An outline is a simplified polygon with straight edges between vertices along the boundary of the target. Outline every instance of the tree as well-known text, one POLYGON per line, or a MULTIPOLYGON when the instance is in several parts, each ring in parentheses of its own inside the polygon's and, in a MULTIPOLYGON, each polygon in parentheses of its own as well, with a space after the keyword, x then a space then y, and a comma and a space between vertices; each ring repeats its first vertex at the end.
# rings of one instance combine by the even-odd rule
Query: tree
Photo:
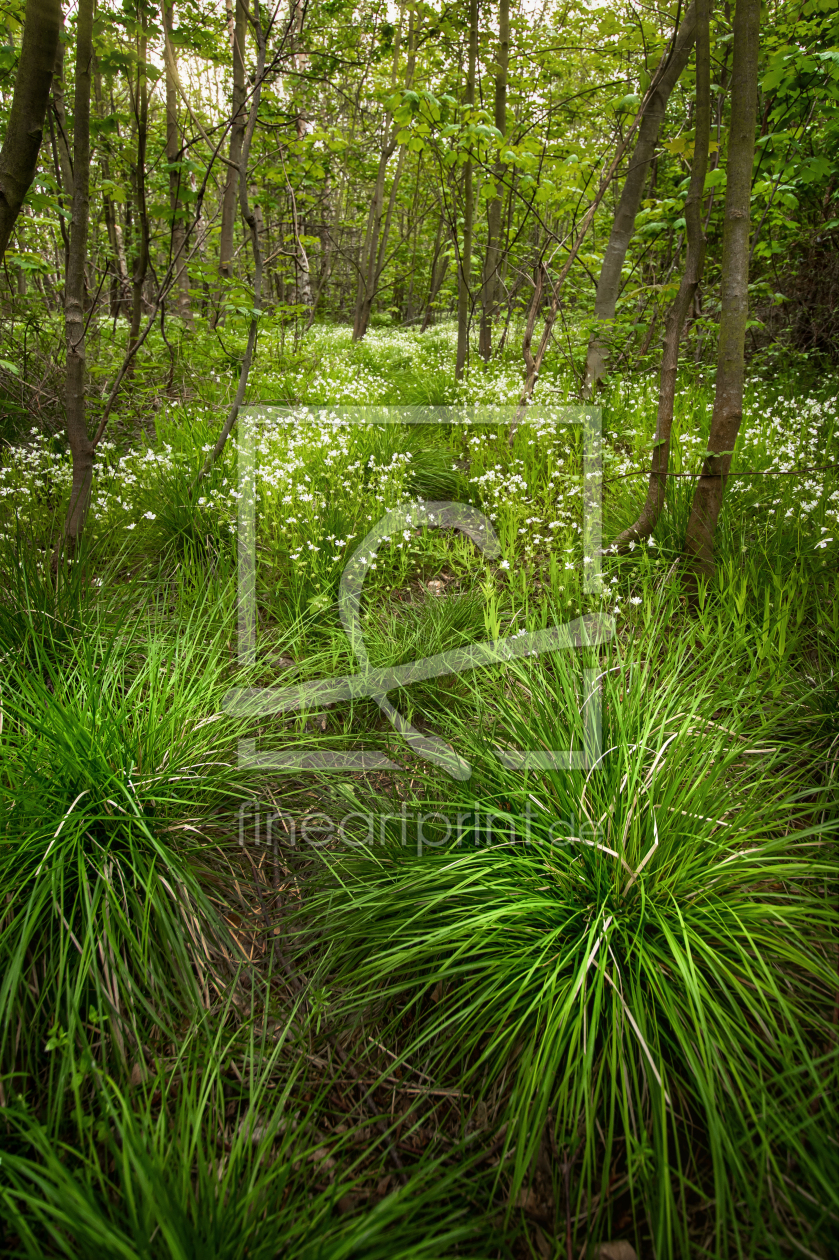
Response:
MULTIPOLYGON (((232 261, 235 223, 238 211, 238 192, 239 168, 243 139, 246 125, 244 56, 247 27, 245 0, 235 0, 235 20, 232 11, 228 9, 232 50, 233 83, 232 94, 232 122, 230 136, 229 159, 223 196, 219 262, 219 271, 223 282, 232 279, 232 261)), ((216 310, 216 322, 222 322, 221 310, 216 310)))
POLYGON ((133 292, 130 334, 130 345, 135 346, 139 336, 143 302, 143 290, 150 259, 150 230, 146 192, 146 154, 147 150, 149 101, 147 57, 148 49, 148 19, 144 8, 140 4, 136 82, 133 93, 133 107, 136 132, 136 162, 134 168, 134 176, 138 229, 132 277, 133 292))
POLYGON ((221 454, 243 403, 257 339, 258 323, 262 308, 263 255, 260 241, 259 220, 249 200, 248 185, 248 168, 265 76, 266 60, 266 41, 257 4, 251 17, 257 49, 257 61, 255 79, 239 159, 238 198, 242 218, 249 231, 254 265, 253 307, 245 353, 240 370, 236 394, 215 444, 206 457, 199 475, 199 480, 207 475, 221 454))
MULTIPOLYGON (((103 148, 98 156, 104 183, 102 195, 103 213, 107 232, 110 255, 109 269, 111 273, 110 313, 114 318, 130 311, 130 286, 120 223, 118 219, 117 206, 110 194, 104 188, 112 188, 111 168, 107 150, 103 148)), ((93 82, 95 99, 100 123, 105 120, 105 106, 102 93, 101 72, 95 60, 93 82)))
MULTIPOLYGON (((373 194, 367 221, 357 280, 353 330, 353 341, 359 341, 365 336, 373 304, 387 260, 387 247, 391 229, 396 198, 403 175, 405 160, 405 149, 401 149, 391 185, 386 212, 384 204, 387 170, 391 158, 397 147, 398 124, 386 128, 381 148, 373 194)), ((414 7, 409 12, 408 53, 404 81, 406 91, 411 88, 415 66, 416 48, 414 7)), ((404 3, 400 9, 400 21, 394 36, 391 81, 391 89, 395 89, 399 72, 404 12, 404 3)))
POLYGON ((91 491, 94 446, 87 433, 85 397, 85 335, 84 300, 89 214, 90 151, 90 111, 93 52, 92 41, 94 0, 79 0, 75 69, 73 147, 73 194, 65 294, 66 382, 65 402, 67 438, 72 457, 72 483, 65 524, 64 539, 67 555, 72 558, 81 537, 91 491))
POLYGON ((733 31, 733 57, 731 91, 731 112, 723 234, 720 318, 715 396, 707 452, 694 496, 685 542, 691 591, 695 591, 699 576, 711 577, 714 570, 714 538, 725 486, 742 417, 745 364, 745 337, 748 312, 750 210, 758 88, 760 0, 736 0, 733 31))
POLYGON ((510 428, 509 441, 513 440, 517 426, 532 396, 560 308, 560 298, 562 287, 570 272, 602 201, 636 132, 642 124, 647 109, 654 101, 660 76, 665 69, 662 64, 650 85, 633 124, 617 148, 609 166, 602 176, 596 193, 580 223, 557 280, 552 281, 542 253, 535 268, 534 288, 524 332, 522 350, 525 366, 525 379, 519 402, 516 418, 510 428), (551 294, 549 306, 545 315, 542 334, 535 355, 532 349, 532 340, 537 316, 542 306, 546 280, 551 294))
POLYGON ((61 0, 27 0, 22 44, 9 121, 0 156, 0 257, 4 253, 24 200, 36 173, 61 24, 61 0))
POLYGON ((177 113, 177 90, 176 85, 177 67, 172 39, 174 10, 174 3, 168 4, 164 0, 163 9, 164 35, 166 43, 166 152, 169 169, 169 188, 170 212, 172 216, 171 243, 172 254, 176 259, 176 286, 178 315, 191 330, 193 323, 189 290, 189 278, 184 255, 184 228, 180 216, 181 173, 180 166, 182 151, 177 113))
POLYGON ((56 176, 63 213, 58 217, 64 245, 64 269, 66 274, 69 241, 66 224, 71 216, 73 183, 72 162, 70 151, 70 138, 66 116, 64 88, 64 32, 62 19, 51 85, 51 98, 48 113, 56 176))
MULTIPOLYGON (((489 202, 487 216, 487 240, 482 281, 482 308, 479 341, 479 350, 483 360, 489 360, 492 349, 492 321, 497 304, 501 278, 500 273, 502 253, 500 246, 502 202, 500 193, 489 202)), ((506 107, 510 34, 509 11, 509 0, 499 0, 499 36, 494 87, 494 126, 503 138, 506 132, 506 107)), ((501 185, 505 167, 499 155, 494 172, 497 188, 501 185)))
POLYGON ((637 520, 617 537, 615 545, 620 552, 652 535, 664 505, 671 438, 680 341, 684 323, 700 282, 704 263, 706 241, 702 223, 702 204, 710 136, 710 57, 709 0, 696 0, 696 104, 694 153, 687 199, 684 212, 687 241, 685 268, 677 295, 667 315, 661 370, 657 423, 646 502, 637 520))
MULTIPOLYGON (((597 285, 594 314, 597 321, 613 321, 620 290, 622 270, 633 231, 670 96, 689 59, 696 32, 696 0, 692 0, 657 73, 657 84, 644 113, 615 214, 597 285)), ((588 396, 593 394, 607 370, 609 353, 601 327, 590 339, 587 357, 585 389, 588 396)))
MULTIPOLYGON (((458 261, 458 328, 456 374, 458 380, 462 378, 468 356, 468 339, 470 319, 471 279, 474 209, 474 195, 472 159, 468 155, 463 170, 464 208, 463 244, 458 261)), ((469 36, 467 77, 464 98, 464 104, 470 112, 474 108, 478 33, 478 11, 477 0, 469 0, 469 36)))

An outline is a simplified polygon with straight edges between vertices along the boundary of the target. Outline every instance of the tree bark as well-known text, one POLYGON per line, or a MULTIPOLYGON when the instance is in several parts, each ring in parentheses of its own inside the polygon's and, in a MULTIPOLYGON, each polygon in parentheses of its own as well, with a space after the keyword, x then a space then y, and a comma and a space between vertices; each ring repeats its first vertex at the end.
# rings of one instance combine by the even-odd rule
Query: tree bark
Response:
POLYGON ((73 188, 73 170, 69 132, 66 118, 64 84, 64 59, 63 24, 62 20, 56 54, 51 89, 51 108, 50 125, 59 195, 62 212, 60 216, 60 228, 64 245, 64 271, 66 276, 68 262, 69 238, 67 225, 71 215, 73 188))
POLYGON ((168 4, 164 2, 163 9, 164 34, 167 47, 165 59, 166 79, 166 150, 169 169, 169 187, 170 213, 172 217, 171 238, 172 256, 176 258, 176 309, 185 326, 190 330, 194 327, 190 300, 188 271, 185 258, 185 236, 183 223, 180 217, 180 195, 182 174, 178 166, 182 153, 177 112, 176 63, 174 47, 171 40, 174 15, 174 2, 168 4))
MULTIPOLYGON (((233 81, 231 109, 233 119, 230 136, 229 159, 222 208, 219 265, 219 273, 224 283, 232 279, 232 262, 235 224, 238 211, 237 189, 243 140, 246 125, 245 100, 245 78, 244 57, 247 27, 245 0, 235 0, 235 19, 230 11, 233 81)), ((223 316, 218 306, 220 294, 216 298, 217 306, 215 324, 223 323, 223 316)))
POLYGON ((717 355, 716 391, 706 458, 696 487, 685 542, 690 591, 695 594, 698 578, 714 575, 714 537, 727 477, 742 418, 745 359, 745 338, 748 310, 750 202, 757 108, 760 11, 760 0, 736 0, 733 30, 733 62, 731 86, 731 109, 724 216, 720 322, 717 355))
POLYGON ((64 530, 64 545, 69 559, 76 551, 81 537, 90 499, 94 447, 87 433, 85 398, 85 339, 84 300, 89 212, 90 142, 90 112, 92 65, 92 36, 94 0, 79 0, 76 45, 73 144, 73 195, 67 273, 65 285, 66 387, 65 401, 67 438, 72 457, 72 483, 64 530))
MULTIPOLYGON (((353 323, 353 342, 362 340, 366 332, 383 269, 395 201, 404 168, 404 148, 401 153, 391 188, 386 216, 384 209, 384 196, 387 168, 396 147, 396 135, 399 129, 395 124, 387 132, 382 146, 371 205, 368 215, 357 283, 353 323)), ((403 86, 409 88, 413 80, 415 66, 414 13, 412 8, 409 19, 409 50, 403 86)), ((400 36, 405 13, 403 5, 394 45, 391 85, 395 90, 398 76, 401 42, 400 36)))
POLYGON ((696 133, 690 183, 685 208, 687 247, 684 272, 677 295, 667 315, 661 371, 657 423, 646 502, 637 520, 616 538, 614 546, 620 553, 628 550, 631 544, 645 540, 653 533, 664 505, 671 439, 680 340, 685 321, 700 282, 704 263, 706 242, 702 222, 702 202, 710 136, 710 73, 709 0, 696 0, 696 133))
POLYGON ((263 274, 263 257, 260 239, 261 213, 258 207, 251 207, 248 195, 248 164, 265 75, 266 47, 258 6, 254 6, 254 32, 257 45, 257 61, 256 76, 240 154, 239 185, 238 184, 239 206, 243 219, 249 230, 254 264, 253 308, 255 313, 250 323, 248 339, 235 397, 215 444, 207 454, 196 483, 206 476, 220 456, 235 422, 244 399, 257 339, 259 313, 262 309, 261 294, 263 274))
MULTIPOLYGON (((479 352, 486 362, 492 354, 493 319, 498 305, 498 295, 501 284, 500 272, 502 257, 500 246, 502 205, 502 198, 498 195, 489 202, 487 243, 482 280, 482 312, 479 339, 479 352)), ((499 0, 499 39, 494 90, 494 125, 503 137, 506 133, 506 106, 509 48, 509 0, 499 0)), ((499 160, 496 164, 494 173, 497 185, 501 183, 505 169, 504 163, 499 160)))
MULTIPOLYGON (((464 164, 464 218, 463 243, 458 270, 458 331, 455 379, 462 379, 468 358, 468 346, 470 315, 472 246, 474 206, 473 171, 471 158, 464 164)), ((468 68, 464 102, 470 109, 474 107, 478 33, 478 9, 477 0, 469 0, 469 37, 468 68)))
MULTIPOLYGON (((631 238, 669 98, 689 59, 696 32, 696 2, 691 1, 671 48, 663 59, 657 88, 644 114, 615 215, 598 282, 594 311, 596 319, 609 322, 614 320, 623 265, 631 238)), ((585 389, 590 398, 607 371, 609 352, 603 332, 600 328, 591 338, 588 348, 585 389)))
POLYGON ((61 25, 61 0, 27 0, 20 57, 15 83, 9 119, 0 156, 0 258, 4 253, 22 205, 36 172, 61 25))
MULTIPOLYGON (((148 85, 146 69, 147 59, 147 18, 143 10, 141 18, 142 25, 139 41, 136 89, 134 103, 137 131, 137 154, 135 172, 135 186, 139 232, 132 274, 132 285, 133 291, 129 349, 137 344, 142 313, 143 290, 149 262, 149 228, 145 182, 148 123, 148 85)), ((133 359, 131 371, 133 375, 133 359)))
POLYGON ((352 338, 354 342, 360 341, 366 333, 375 293, 375 269, 383 207, 385 178, 387 166, 395 148, 395 127, 381 151, 370 209, 367 220, 356 294, 352 338))
MULTIPOLYGON (((122 239, 121 227, 118 221, 116 205, 108 193, 103 192, 103 210, 111 254, 109 265, 112 275, 110 302, 110 313, 112 317, 117 317, 127 311, 130 292, 130 285, 122 239)), ((100 119, 105 118, 105 106, 102 95, 101 76, 98 68, 95 64, 93 77, 94 93, 97 109, 100 119)), ((111 171, 107 151, 103 148, 100 153, 99 162, 104 181, 111 182, 111 171)))
POLYGON ((635 121, 618 147, 608 168, 602 177, 597 191, 580 224, 575 238, 556 281, 552 283, 543 259, 539 258, 534 279, 534 296, 529 310, 522 350, 525 363, 525 379, 515 418, 509 430, 508 441, 512 443, 519 423, 527 407, 537 383, 542 362, 550 340, 559 309, 561 289, 577 257, 582 244, 593 222, 595 214, 607 191, 632 140, 642 124, 647 108, 653 101, 662 69, 661 65, 647 92, 635 121), (536 316, 540 307, 545 280, 551 287, 551 302, 545 317, 541 339, 535 355, 532 350, 532 339, 536 316))
POLYGON ((432 320, 433 314, 433 304, 444 279, 446 267, 446 259, 440 260, 442 237, 444 222, 444 216, 442 212, 439 217, 434 247, 432 257, 428 296, 420 332, 425 332, 432 320))
MULTIPOLYGON (((312 308, 311 268, 307 249, 301 237, 307 235, 305 223, 301 219, 294 194, 289 182, 289 190, 296 250, 295 291, 295 303, 304 307, 307 313, 307 327, 311 324, 312 308)), ((301 37, 305 20, 306 0, 292 0, 292 15, 293 63, 299 75, 305 67, 308 59, 306 54, 301 48, 301 37)), ((297 108, 295 120, 297 142, 303 141, 308 133, 308 119, 302 103, 297 108)), ((297 343, 299 325, 295 319, 295 348, 297 343)))

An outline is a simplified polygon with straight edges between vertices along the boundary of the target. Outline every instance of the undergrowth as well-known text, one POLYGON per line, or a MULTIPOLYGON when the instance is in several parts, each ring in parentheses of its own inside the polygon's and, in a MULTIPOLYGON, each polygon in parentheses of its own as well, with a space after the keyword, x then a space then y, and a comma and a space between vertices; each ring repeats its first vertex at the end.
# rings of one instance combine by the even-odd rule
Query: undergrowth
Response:
MULTIPOLYGON (((837 1038, 836 787, 839 756, 837 514, 835 463, 836 388, 800 394, 794 382, 752 381, 734 473, 721 524, 715 577, 688 612, 677 565, 693 482, 674 477, 654 540, 626 556, 592 556, 582 514, 580 429, 564 423, 571 397, 560 373, 546 372, 540 409, 508 446, 506 422, 450 426, 478 406, 513 402, 514 368, 505 359, 454 384, 449 336, 375 332, 351 349, 344 329, 319 329, 259 383, 263 405, 252 413, 258 458, 255 649, 242 653, 237 605, 238 480, 235 442, 198 494, 190 489, 224 401, 220 382, 195 380, 196 396, 158 413, 153 443, 120 432, 100 454, 86 550, 55 579, 48 568, 67 488, 67 459, 57 439, 39 430, 5 451, 2 469, 0 975, 0 1237, 4 1254, 25 1256, 584 1257, 605 1240, 627 1239, 641 1256, 831 1256, 837 1247, 836 1104, 837 1038), (610 629, 600 644, 491 661, 328 704, 289 695, 257 718, 235 713, 228 692, 305 685, 359 671, 339 610, 344 566, 386 512, 389 536, 368 551, 359 626, 371 667, 388 669, 587 617, 610 629), (416 517, 418 500, 465 502, 484 515, 484 541, 416 517), (468 778, 452 779, 387 717, 388 700, 422 740, 446 742, 469 767, 468 778), (425 424, 363 423, 336 407, 370 406, 448 407, 425 424), (352 769, 329 773, 323 754, 357 758, 352 769)), ((604 395, 603 542, 631 519, 642 496, 654 412, 650 382, 625 378, 604 395)), ((710 385, 686 376, 678 396, 674 472, 696 472, 712 400, 710 385)))

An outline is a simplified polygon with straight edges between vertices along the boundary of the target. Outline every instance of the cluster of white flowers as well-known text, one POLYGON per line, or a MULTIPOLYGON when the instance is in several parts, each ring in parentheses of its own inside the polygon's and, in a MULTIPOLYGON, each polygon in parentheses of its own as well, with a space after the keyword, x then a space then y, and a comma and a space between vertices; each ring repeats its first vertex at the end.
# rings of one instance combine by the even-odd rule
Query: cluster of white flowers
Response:
MULTIPOLYGON (((780 397, 758 379, 747 386, 742 424, 733 471, 726 492, 756 521, 779 522, 797 527, 803 536, 808 532, 830 534, 830 543, 839 532, 839 498, 835 474, 839 398, 780 397)), ((701 469, 706 448, 712 408, 708 392, 686 388, 679 390, 672 438, 670 471, 680 473, 697 473, 701 469)), ((637 475, 627 482, 636 488, 649 466, 650 427, 623 425, 619 430, 612 419, 603 453, 605 479, 637 475)), ((624 381, 614 388, 612 411, 640 412, 654 419, 656 403, 654 382, 646 385, 624 381)), ((813 546, 822 549, 829 545, 827 538, 813 538, 813 546)))
MULTIPOLYGON (((25 515, 30 521, 39 514, 47 519, 60 508, 71 484, 72 466, 68 453, 53 440, 33 427, 24 442, 6 449, 0 472, 0 502, 6 501, 5 524, 11 524, 11 516, 25 515)), ((91 514, 94 521, 107 523, 108 528, 135 529, 141 517, 154 521, 156 514, 141 507, 142 493, 156 483, 158 470, 172 468, 172 450, 167 444, 159 453, 151 449, 135 450, 119 456, 114 443, 104 439, 97 448, 94 460, 91 500, 91 514)))
POLYGON ((770 398, 763 389, 756 387, 738 455, 737 470, 769 472, 777 475, 733 478, 730 488, 746 512, 759 509, 771 518, 795 524, 802 535, 810 531, 831 537, 813 538, 813 545, 823 551, 839 532, 839 491, 836 486, 837 422, 839 418, 839 398, 770 398))
MULTIPOLYGON (((236 470, 237 442, 247 428, 252 446, 260 548, 279 571, 289 564, 318 587, 332 584, 360 538, 390 509, 416 501, 412 492, 421 450, 400 427, 360 424, 359 405, 372 421, 390 401, 400 372, 417 388, 438 375, 450 382, 448 417, 453 420, 445 467, 464 471, 471 498, 493 522, 511 581, 522 571, 551 571, 553 583, 565 581, 570 597, 593 555, 586 543, 581 425, 569 422, 567 391, 548 364, 511 450, 505 437, 521 388, 520 364, 506 357, 478 365, 460 385, 453 383, 454 324, 421 336, 416 330, 370 329, 362 345, 353 347, 348 328, 314 328, 307 341, 306 360, 317 365, 281 375, 286 396, 304 396, 307 405, 252 408, 242 415, 223 458, 200 488, 197 500, 183 496, 218 427, 216 409, 196 403, 170 408, 158 427, 163 439, 154 447, 119 450, 107 440, 97 448, 91 504, 92 528, 106 538, 142 538, 144 530, 165 528, 167 512, 180 493, 179 511, 198 510, 218 527, 234 534, 241 501, 236 470), (506 408, 495 426, 485 422, 490 408, 506 408)), ((838 399, 777 398, 760 381, 749 386, 735 470, 787 474, 834 463, 838 399)), ((825 554, 839 536, 839 493, 834 475, 817 472, 799 476, 732 477, 728 491, 749 515, 800 531, 803 545, 825 554)), ((637 500, 649 462, 658 384, 650 378, 618 381, 604 397, 603 476, 628 504, 637 500)), ((33 430, 24 442, 5 451, 0 472, 0 529, 9 530, 16 512, 54 516, 66 499, 71 477, 70 459, 57 442, 33 430)), ((711 415, 710 390, 686 387, 678 391, 670 470, 693 473, 701 467, 711 415)), ((420 567, 428 548, 448 546, 433 529, 400 529, 368 567, 390 572, 394 582, 420 567)), ((271 393, 271 364, 260 373, 260 387, 271 393)), ((651 563, 663 562, 650 539, 651 563)), ((605 602, 614 583, 598 588, 605 602)))

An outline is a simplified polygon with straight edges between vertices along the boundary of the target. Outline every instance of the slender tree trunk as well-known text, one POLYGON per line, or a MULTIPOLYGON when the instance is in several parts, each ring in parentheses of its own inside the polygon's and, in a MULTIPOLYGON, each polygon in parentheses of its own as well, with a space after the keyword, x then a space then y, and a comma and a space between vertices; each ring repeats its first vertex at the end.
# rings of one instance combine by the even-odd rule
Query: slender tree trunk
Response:
MULTIPOLYGON (((122 239, 122 230, 118 221, 116 205, 107 193, 103 193, 103 209, 111 254, 109 265, 113 277, 110 304, 110 313, 113 318, 126 312, 130 291, 130 285, 122 239)), ((100 119, 105 117, 105 106, 102 95, 101 74, 95 63, 93 77, 94 93, 97 109, 100 119)), ((104 147, 100 152, 99 162, 103 178, 107 183, 111 182, 111 171, 107 152, 104 147)))
MULTIPOLYGON (((149 227, 146 194, 146 158, 148 123, 148 88, 146 68, 147 50, 147 18, 143 14, 141 32, 139 40, 137 76, 134 104, 137 130, 137 154, 135 172, 135 187, 139 230, 132 276, 132 306, 129 349, 137 344, 143 307, 143 290, 149 262, 149 227)), ((131 371, 133 375, 133 359, 131 371)))
POLYGON ((440 261, 442 235, 444 223, 444 216, 441 212, 439 217, 432 259, 429 283, 429 292, 422 324, 420 331, 424 332, 431 323, 433 315, 433 303, 442 284, 445 273, 445 260, 440 261))
POLYGON ((408 227, 407 236, 411 243, 410 247, 411 253, 409 268, 409 279, 407 295, 405 300, 404 323, 409 326, 414 321, 415 301, 419 264, 419 222, 418 211, 420 187, 419 171, 415 183, 414 197, 410 219, 412 226, 408 227))
POLYGON ((84 301, 89 209, 90 143, 90 111, 92 64, 92 36, 94 0, 79 0, 77 29, 74 100, 73 155, 73 195, 68 266, 65 289, 66 381, 66 433, 72 456, 72 484, 64 531, 64 544, 69 558, 75 553, 82 534, 90 497, 94 448, 87 431, 85 399, 85 340, 84 301))
MULTIPOLYGON (((203 316, 207 318, 210 308, 210 292, 208 283, 206 279, 206 244, 208 228, 202 205, 196 226, 196 242, 204 276, 202 280, 202 295, 200 309, 203 316)), ((190 172, 190 185, 192 193, 196 193, 197 187, 194 172, 190 172)))
POLYGON ((382 232, 376 256, 372 282, 374 292, 378 290, 379 283, 386 264, 386 248, 389 241, 397 195, 404 172, 406 149, 401 148, 388 199, 388 206, 383 225, 382 232))
POLYGON ((680 340, 685 321, 700 282, 705 256, 705 238, 702 222, 702 204, 710 135, 710 79, 709 0, 696 0, 696 94, 695 141, 690 183, 685 208, 687 247, 685 266, 678 293, 667 315, 661 371, 656 433, 646 502, 637 520, 617 537, 614 545, 620 552, 649 537, 655 528, 664 505, 671 439, 680 340))
POLYGON ((333 258, 331 242, 331 235, 327 227, 322 240, 322 251, 321 270, 316 289, 312 296, 311 305, 307 322, 304 332, 308 333, 314 322, 317 308, 322 295, 328 286, 333 266, 333 258))
POLYGON ((175 286, 177 311, 185 326, 190 330, 194 327, 190 300, 188 271, 185 258, 185 235, 180 213, 181 172, 178 165, 183 155, 177 113, 176 63, 174 46, 171 39, 174 22, 174 3, 169 4, 163 3, 164 30, 167 47, 165 60, 166 76, 166 149, 169 168, 169 185, 170 213, 172 217, 171 240, 172 257, 176 257, 176 279, 175 286))
POLYGON ((131 283, 129 278, 122 226, 119 220, 118 208, 114 205, 114 246, 116 255, 120 289, 120 297, 119 314, 128 317, 131 307, 131 283))
MULTIPOLYGON (((257 47, 256 79, 253 91, 240 154, 239 185, 239 206, 243 220, 249 229, 254 267, 253 309, 258 313, 262 308, 261 294, 263 274, 263 259, 260 237, 261 213, 257 207, 251 207, 248 195, 248 164, 265 74, 266 46, 258 8, 254 8, 254 30, 257 47)), ((248 340, 240 372, 236 395, 214 446, 207 454, 198 478, 199 482, 207 475, 221 454, 243 403, 256 344, 258 327, 258 314, 255 314, 250 323, 248 340)))
MULTIPOLYGON (((63 212, 60 216, 60 225, 64 246, 64 272, 66 277, 68 263, 69 240, 68 225, 71 215, 73 191, 73 167, 70 149, 70 136, 66 117, 64 81, 64 41, 59 37, 56 53, 51 92, 51 109, 50 124, 59 194, 59 200, 63 212)), ((62 19, 60 34, 64 31, 62 19)))
MULTIPOLYGON (((660 68, 657 87, 642 120, 614 219, 598 282, 594 312, 596 320, 609 322, 614 320, 620 288, 621 273, 661 128, 669 98, 689 59, 696 32, 696 4, 691 0, 672 47, 665 56, 660 68)), ((592 336, 588 349, 585 387, 588 397, 593 394, 608 368, 608 347, 602 328, 592 336)))
MULTIPOLYGON (((368 215, 357 283, 353 325, 353 341, 358 342, 365 335, 382 273, 396 196, 404 167, 404 149, 401 155, 391 188, 387 214, 383 226, 385 184, 388 164, 395 150, 398 127, 394 125, 387 133, 382 146, 372 201, 368 215)), ((404 81, 405 88, 411 87, 415 66, 414 25, 414 12, 412 7, 409 18, 409 49, 404 81)), ((394 45, 391 87, 395 89, 398 77, 401 42, 400 34, 404 17, 403 7, 394 45)))
POLYGON ((731 86, 731 109, 724 219, 720 318, 715 399, 707 452, 696 488, 686 535, 685 548, 693 591, 699 576, 712 577, 714 570, 714 537, 726 481, 742 418, 749 268, 750 202, 757 107, 760 12, 760 0, 736 0, 733 30, 733 62, 731 86))
MULTIPOLYGON (((308 320, 311 314, 312 304, 311 268, 307 249, 300 237, 307 235, 305 224, 300 220, 297 204, 292 191, 292 207, 293 225, 296 247, 296 302, 306 308, 308 320)), ((304 140, 307 133, 308 119, 301 108, 296 115, 296 135, 299 142, 304 140)))
MULTIPOLYGON (((245 77, 244 58, 247 27, 247 14, 245 0, 235 0, 235 17, 230 13, 233 77, 233 84, 231 108, 233 120, 230 136, 229 163, 227 169, 222 211, 219 264, 219 272, 223 283, 231 280, 235 224, 238 211, 238 200, 237 193, 242 146, 246 123, 245 100, 245 77)), ((223 313, 217 308, 215 324, 223 323, 223 313)), ((217 305, 221 298, 217 295, 217 305)))
MULTIPOLYGON (((458 331, 456 369, 456 380, 462 379, 468 358, 468 346, 470 315, 472 246, 474 207, 473 171, 471 159, 464 164, 464 219, 463 242, 458 271, 458 331)), ((469 0, 469 42, 467 78, 464 101, 467 106, 474 107, 478 33, 478 11, 477 0, 469 0)))
MULTIPOLYGON (((492 323, 498 304, 498 296, 501 285, 500 274, 502 256, 500 247, 502 202, 500 194, 490 201, 488 209, 488 229, 487 242, 482 281, 482 313, 479 338, 479 351, 485 361, 491 357, 493 330, 492 323)), ((499 39, 494 92, 494 125, 503 137, 506 133, 506 106, 509 48, 509 0, 499 0, 499 39)), ((497 186, 501 183, 505 169, 504 163, 499 160, 494 171, 497 186)))
POLYGON ((353 341, 357 342, 365 336, 375 295, 373 284, 384 197, 384 188, 387 166, 396 146, 394 128, 381 152, 373 194, 365 231, 365 237, 361 258, 361 265, 358 279, 353 324, 353 341))
MULTIPOLYGON (((292 189, 289 185, 296 252, 295 290, 296 303, 304 307, 307 315, 307 327, 311 325, 312 307, 312 291, 310 262, 306 246, 301 237, 308 234, 292 189)), ((301 37, 305 20, 306 0, 292 0, 292 14, 294 49, 293 60, 295 67, 299 74, 305 67, 308 59, 301 47, 301 37)), ((303 141, 308 131, 308 119, 302 104, 297 109, 295 121, 297 141, 303 141)), ((295 321, 295 346, 297 342, 298 325, 295 321)))
POLYGON ((582 244, 593 222, 596 212, 643 117, 647 106, 653 99, 657 83, 655 79, 650 85, 639 115, 618 148, 609 167, 601 179, 598 189, 579 226, 576 237, 557 278, 552 284, 543 259, 539 258, 534 279, 534 295, 529 309, 522 349, 525 366, 525 380, 515 418, 509 430, 508 441, 512 443, 515 433, 537 383, 541 366, 559 310, 561 289, 576 259, 582 244), (541 305, 545 281, 551 288, 551 300, 544 322, 542 334, 535 355, 532 350, 532 340, 536 317, 541 305))
POLYGON ((20 57, 13 94, 10 115, 0 155, 0 258, 6 248, 25 197, 36 171, 61 25, 61 0, 27 0, 20 57))

